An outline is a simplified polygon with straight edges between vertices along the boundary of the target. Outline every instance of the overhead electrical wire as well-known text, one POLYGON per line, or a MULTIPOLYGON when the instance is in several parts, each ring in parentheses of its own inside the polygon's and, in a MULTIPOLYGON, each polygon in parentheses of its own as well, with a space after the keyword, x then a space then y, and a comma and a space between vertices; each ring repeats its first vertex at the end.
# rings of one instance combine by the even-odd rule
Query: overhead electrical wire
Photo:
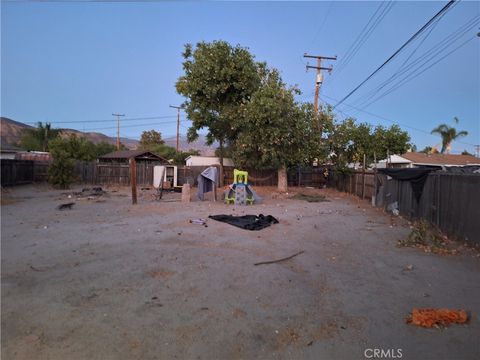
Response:
MULTIPOLYGON (((358 111, 366 114, 397 125, 401 125, 402 127, 417 131, 431 136, 435 136, 429 131, 423 129, 417 128, 407 124, 392 120, 383 116, 362 109, 353 105, 345 103, 345 106, 358 111)), ((345 116, 345 118, 354 118, 353 114, 349 114, 344 111, 337 108, 335 111, 339 112, 345 116)), ((338 99, 322 94, 321 97, 326 98, 337 103, 338 99)), ((476 145, 458 140, 455 142, 474 147, 476 145)), ((326 101, 324 102, 330 106, 334 106, 330 103, 326 101)))
POLYGON ((317 38, 327 21, 329 15, 332 9, 334 2, 333 0, 329 1, 329 4, 322 22, 315 34, 309 46, 310 47, 315 43, 317 38))
MULTIPOLYGON (((111 118, 113 119, 86 120, 80 120, 76 121, 72 120, 66 121, 53 121, 51 122, 57 124, 74 123, 88 123, 103 122, 107 122, 116 121, 118 120, 111 118)), ((159 119, 171 118, 175 118, 178 116, 176 115, 166 115, 164 116, 143 117, 131 118, 122 118, 121 120, 122 122, 127 121, 150 120, 159 119)), ((39 122, 37 121, 35 122, 24 122, 27 124, 36 124, 39 122)))
MULTIPOLYGON (((121 125, 121 129, 126 128, 134 127, 147 126, 151 126, 169 124, 173 124, 177 122, 176 120, 171 120, 173 121, 157 122, 145 124, 121 125)), ((117 126, 112 126, 108 127, 96 128, 85 129, 84 131, 95 131, 100 130, 117 129, 117 126)), ((186 120, 182 120, 180 121, 184 121, 186 120)))
MULTIPOLYGON (((346 106, 359 111, 366 114, 386 121, 391 123, 400 125, 404 127, 433 136, 436 136, 430 133, 432 132, 423 129, 417 128, 407 124, 392 120, 380 115, 362 109, 353 105, 345 103, 345 107, 346 106)), ((329 99, 333 101, 337 101, 339 100, 324 94, 321 96, 329 99)), ((472 146, 476 146, 473 144, 457 140, 456 141, 457 143, 461 143, 462 144, 472 146)), ((337 111, 339 111, 338 108, 337 111)))
POLYGON ((480 23, 480 16, 475 16, 475 22, 470 24, 469 28, 465 29, 460 33, 446 42, 441 42, 436 45, 427 52, 428 58, 424 54, 416 60, 410 64, 410 67, 401 72, 391 80, 383 83, 373 92, 370 93, 369 96, 364 98, 359 104, 367 107, 376 102, 385 96, 396 90, 408 82, 416 78, 427 70, 431 68, 436 64, 461 48, 469 42, 473 40, 477 35, 472 36, 451 50, 444 54, 443 53, 461 38, 480 23), (390 85, 383 93, 377 96, 378 92, 390 85), (414 67, 412 66, 418 64, 421 60, 426 60, 414 67), (394 82, 392 81, 399 79, 398 81, 394 82), (405 74, 405 76, 400 77, 405 74))
POLYGON ((336 69, 337 74, 341 72, 348 65, 372 34, 388 13, 393 7, 395 3, 391 1, 387 2, 381 2, 376 10, 362 30, 354 41, 350 46, 340 61, 336 69))
POLYGON ((434 23, 434 21, 449 9, 455 2, 455 0, 451 0, 440 10, 426 23, 415 33, 397 50, 375 70, 364 80, 352 90, 337 103, 334 105, 334 109, 341 104, 352 95, 361 87, 374 76, 389 63, 413 41, 434 23))
POLYGON ((388 90, 378 97, 374 99, 363 107, 367 107, 379 100, 385 96, 396 90, 402 86, 406 83, 416 78, 425 72, 444 59, 458 50, 477 37, 477 35, 474 35, 468 39, 437 60, 426 67, 422 69, 418 69, 415 73, 411 74, 393 87, 388 90))
MULTIPOLYGON (((417 46, 404 61, 400 66, 395 72, 394 74, 390 76, 390 77, 375 88, 365 95, 362 97, 365 98, 372 96, 375 92, 380 90, 387 85, 390 81, 394 80, 396 76, 398 76, 406 70, 407 66, 406 66, 408 62, 426 40, 438 24, 438 23, 441 18, 442 17, 439 17, 431 28, 429 32, 425 35, 421 41, 417 46)), ((356 100, 352 103, 356 104, 359 100, 356 100)))

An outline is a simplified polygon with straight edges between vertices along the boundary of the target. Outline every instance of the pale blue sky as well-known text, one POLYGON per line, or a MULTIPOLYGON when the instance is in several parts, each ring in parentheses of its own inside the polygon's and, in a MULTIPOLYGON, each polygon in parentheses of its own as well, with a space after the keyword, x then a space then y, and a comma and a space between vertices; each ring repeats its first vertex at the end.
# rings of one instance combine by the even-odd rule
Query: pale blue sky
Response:
MULTIPOLYGON (((173 85, 182 73, 181 54, 184 44, 201 41, 222 40, 248 47, 257 59, 279 69, 288 84, 297 84, 304 94, 299 99, 313 100, 314 72, 305 72, 304 52, 339 57, 337 62, 327 62, 335 67, 331 76, 326 73, 320 99, 334 104, 370 74, 447 2, 396 2, 349 63, 342 69, 338 65, 348 49, 380 4, 376 2, 145 2, 100 3, 78 2, 2 2, 1 27, 1 115, 24 122, 50 121, 54 126, 97 131, 110 135, 116 135, 115 121, 111 112, 126 113, 126 118, 165 117, 160 119, 128 120, 122 123, 121 136, 137 138, 143 130, 157 129, 166 137, 175 135, 175 110, 168 107, 182 102, 173 85)), ((408 131, 419 148, 439 144, 441 139, 428 133, 441 122, 451 123, 454 116, 461 118, 457 129, 468 130, 470 135, 453 144, 453 151, 474 151, 473 144, 480 144, 480 37, 474 37, 479 30, 480 2, 461 1, 445 15, 423 42, 421 38, 344 103, 383 117, 389 121, 344 105, 338 107, 340 118, 353 114, 361 121, 389 126, 394 120, 408 131), (360 101, 373 88, 394 73, 416 47, 411 60, 419 56, 469 21, 474 25, 434 59, 438 59, 471 38, 465 45, 412 80, 368 107, 360 101)), ((186 133, 189 121, 183 120, 181 132, 186 133)))

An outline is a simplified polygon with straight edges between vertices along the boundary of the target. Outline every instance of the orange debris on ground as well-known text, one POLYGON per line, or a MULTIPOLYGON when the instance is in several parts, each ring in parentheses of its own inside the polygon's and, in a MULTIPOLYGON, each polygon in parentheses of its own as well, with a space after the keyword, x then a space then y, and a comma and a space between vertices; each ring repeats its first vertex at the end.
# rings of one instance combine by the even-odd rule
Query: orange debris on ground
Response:
POLYGON ((416 309, 414 308, 409 318, 407 318, 407 323, 423 327, 429 328, 435 326, 447 326, 453 323, 461 324, 466 323, 468 319, 467 312, 464 310, 436 309, 416 309))

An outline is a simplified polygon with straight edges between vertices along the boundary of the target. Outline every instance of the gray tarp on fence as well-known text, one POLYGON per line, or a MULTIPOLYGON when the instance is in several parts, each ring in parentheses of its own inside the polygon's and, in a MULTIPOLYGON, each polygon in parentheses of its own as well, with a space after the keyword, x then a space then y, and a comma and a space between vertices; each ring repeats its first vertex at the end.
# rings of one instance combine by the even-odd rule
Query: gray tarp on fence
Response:
POLYGON ((422 218, 432 223, 449 235, 462 239, 480 243, 480 174, 465 174, 442 172, 429 173, 419 201, 415 199, 410 182, 396 180, 392 178, 388 179, 386 175, 379 175, 379 191, 377 195, 377 205, 387 205, 397 202, 400 214, 414 218, 422 218))
POLYGON ((212 166, 204 170, 197 178, 198 184, 197 196, 199 200, 204 200, 204 194, 213 190, 218 183, 218 173, 217 168, 212 166))

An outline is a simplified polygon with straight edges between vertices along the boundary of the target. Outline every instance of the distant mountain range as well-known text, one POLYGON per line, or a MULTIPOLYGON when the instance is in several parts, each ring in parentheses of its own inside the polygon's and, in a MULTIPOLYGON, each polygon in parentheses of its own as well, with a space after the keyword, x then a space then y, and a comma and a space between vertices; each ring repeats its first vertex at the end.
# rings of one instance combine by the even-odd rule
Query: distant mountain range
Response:
MULTIPOLYGON (((25 130, 34 128, 32 126, 4 117, 0 117, 1 122, 0 135, 2 144, 17 145, 19 142, 25 130)), ((83 137, 94 143, 103 141, 116 145, 116 137, 110 137, 104 134, 96 132, 84 132, 72 129, 60 128, 61 136, 66 137, 72 134, 75 134, 80 137, 83 137)), ((182 151, 186 151, 190 149, 198 150, 202 155, 209 156, 213 156, 216 148, 205 145, 205 137, 201 135, 197 141, 190 143, 189 144, 185 136, 180 136, 179 142, 179 146, 182 151)), ((140 141, 121 137, 120 140, 128 149, 136 149, 140 141)), ((176 146, 176 138, 170 138, 164 141, 168 145, 174 147, 176 146)))

